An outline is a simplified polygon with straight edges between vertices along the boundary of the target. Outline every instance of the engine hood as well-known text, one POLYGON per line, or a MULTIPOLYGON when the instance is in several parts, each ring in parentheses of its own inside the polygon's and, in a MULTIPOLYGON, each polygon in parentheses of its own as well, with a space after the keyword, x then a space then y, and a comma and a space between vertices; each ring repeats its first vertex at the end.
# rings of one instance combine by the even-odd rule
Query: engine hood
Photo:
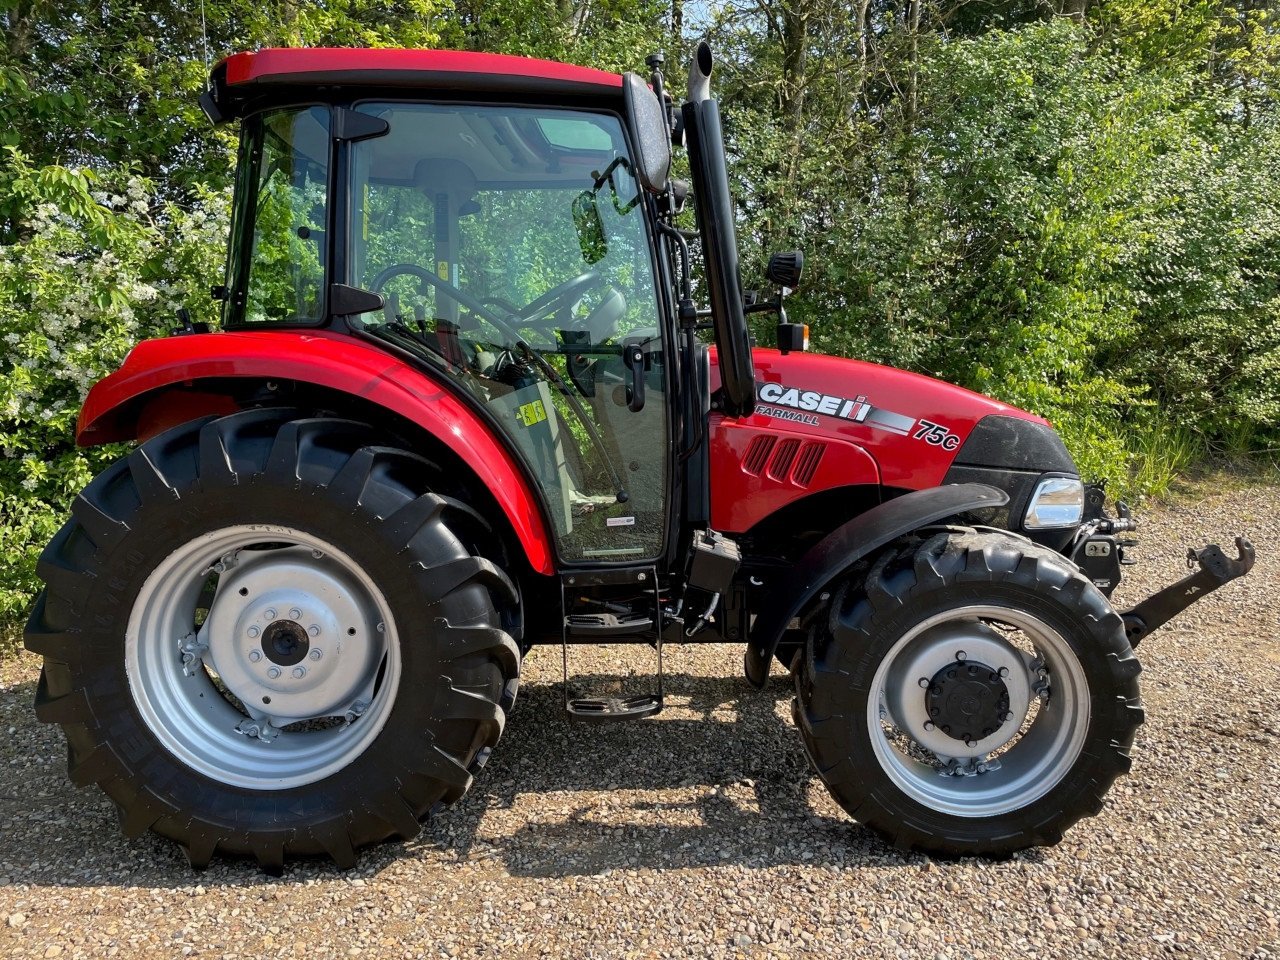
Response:
MULTIPOLYGON (((1042 418, 974 392, 926 376, 863 361, 799 352, 784 355, 773 349, 753 350, 757 405, 753 415, 736 419, 721 418, 712 427, 713 437, 726 431, 776 431, 799 437, 822 437, 855 445, 866 451, 877 463, 880 483, 904 489, 920 489, 940 484, 962 446, 983 418, 994 415, 1049 426, 1042 418)), ((719 385, 713 350, 712 355, 712 387, 719 385)))

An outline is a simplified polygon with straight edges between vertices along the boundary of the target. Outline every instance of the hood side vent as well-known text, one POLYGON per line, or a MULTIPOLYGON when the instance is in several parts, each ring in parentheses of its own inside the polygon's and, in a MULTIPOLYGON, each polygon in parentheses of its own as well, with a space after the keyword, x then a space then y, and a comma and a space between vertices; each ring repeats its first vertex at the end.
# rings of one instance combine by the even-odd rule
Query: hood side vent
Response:
POLYGON ((772 479, 780 481, 786 481, 800 446, 800 440, 788 438, 779 443, 768 467, 767 475, 772 479))
POLYGON ((807 487, 812 480, 821 461, 827 445, 819 442, 807 442, 799 454, 792 478, 793 482, 802 487, 807 487))
POLYGON ((776 443, 776 437, 765 435, 754 437, 749 445, 743 459, 743 468, 746 472, 757 476, 762 473, 776 443))

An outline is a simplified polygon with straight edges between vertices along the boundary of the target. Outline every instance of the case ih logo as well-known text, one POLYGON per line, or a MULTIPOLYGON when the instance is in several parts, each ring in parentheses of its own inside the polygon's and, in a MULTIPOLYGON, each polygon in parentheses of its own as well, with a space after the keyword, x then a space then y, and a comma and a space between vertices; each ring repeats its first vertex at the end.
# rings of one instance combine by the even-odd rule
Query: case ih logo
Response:
MULTIPOLYGON (((908 436, 916 423, 916 419, 879 408, 869 403, 865 395, 849 398, 796 388, 776 383, 764 383, 758 387, 758 399, 765 404, 836 417, 860 423, 903 436, 908 436)), ((789 416, 783 411, 766 408, 758 411, 766 415, 818 425, 817 417, 789 416)))

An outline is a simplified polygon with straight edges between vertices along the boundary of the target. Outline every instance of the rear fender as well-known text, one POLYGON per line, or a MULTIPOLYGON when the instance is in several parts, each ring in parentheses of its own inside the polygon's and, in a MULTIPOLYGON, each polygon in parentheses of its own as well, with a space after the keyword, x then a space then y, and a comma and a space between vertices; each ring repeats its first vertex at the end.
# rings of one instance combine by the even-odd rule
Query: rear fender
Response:
POLYGON ((758 613, 749 641, 767 664, 773 655, 790 622, 805 610, 824 588, 854 564, 896 539, 914 530, 969 511, 1002 506, 1008 502, 1008 494, 994 487, 973 483, 935 487, 908 493, 872 508, 841 525, 807 551, 785 579, 778 582, 769 593, 775 602, 758 613))
POLYGON ((172 420, 170 401, 181 401, 180 419, 227 412, 232 405, 226 394, 210 390, 201 383, 239 378, 264 381, 295 381, 343 393, 388 410, 427 431, 465 462, 497 501, 534 571, 548 575, 554 574, 554 553, 541 503, 524 470, 486 421, 453 393, 439 378, 355 337, 326 331, 277 330, 180 336, 141 342, 129 355, 120 369, 95 385, 85 400, 77 428, 77 442, 84 446, 135 439, 154 430, 156 418, 172 420))

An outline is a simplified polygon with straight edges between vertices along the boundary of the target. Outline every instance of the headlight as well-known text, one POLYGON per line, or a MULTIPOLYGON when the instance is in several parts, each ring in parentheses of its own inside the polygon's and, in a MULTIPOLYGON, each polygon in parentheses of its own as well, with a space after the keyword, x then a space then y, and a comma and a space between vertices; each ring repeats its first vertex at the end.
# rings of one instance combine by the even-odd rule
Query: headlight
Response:
POLYGON ((1050 478, 1041 481, 1032 496, 1024 518, 1024 528, 1032 530, 1062 528, 1077 526, 1082 521, 1084 505, 1084 489, 1081 480, 1073 478, 1050 478))

